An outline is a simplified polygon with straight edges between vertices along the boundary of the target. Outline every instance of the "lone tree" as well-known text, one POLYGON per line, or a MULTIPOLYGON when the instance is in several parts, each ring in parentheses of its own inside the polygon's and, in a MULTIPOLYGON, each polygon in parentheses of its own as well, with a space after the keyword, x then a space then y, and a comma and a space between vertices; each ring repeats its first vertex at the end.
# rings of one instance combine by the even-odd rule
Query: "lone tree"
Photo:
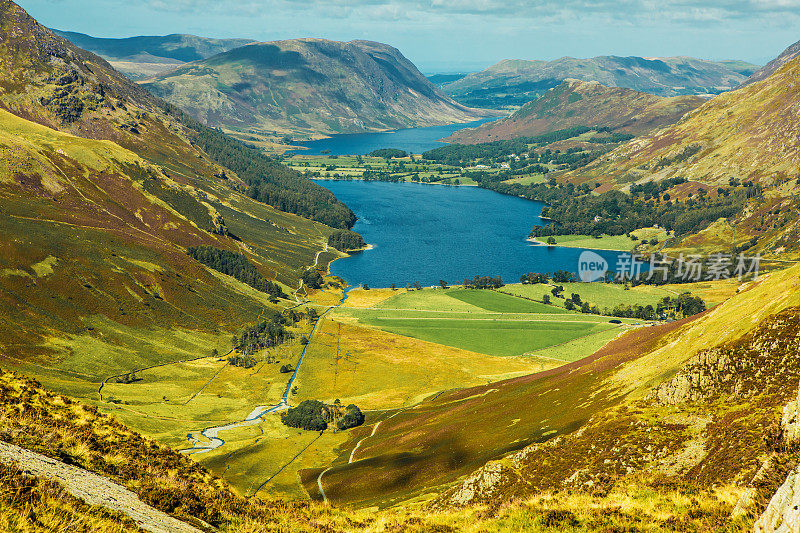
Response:
POLYGON ((443 280, 439 280, 439 284, 442 289, 447 289, 448 287, 448 286, 447 282, 443 280))
POLYGON ((557 244, 555 237, 551 236, 547 238, 547 244, 551 246, 557 244))

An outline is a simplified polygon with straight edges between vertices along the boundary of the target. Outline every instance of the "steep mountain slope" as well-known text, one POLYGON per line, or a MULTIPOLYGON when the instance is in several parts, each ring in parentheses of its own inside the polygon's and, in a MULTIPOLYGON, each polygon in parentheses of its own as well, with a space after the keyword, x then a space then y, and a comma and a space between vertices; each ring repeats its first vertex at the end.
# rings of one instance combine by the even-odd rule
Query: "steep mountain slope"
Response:
POLYGON ((655 58, 600 56, 595 58, 581 59, 567 57, 552 61, 505 60, 484 70, 443 86, 445 92, 464 104, 485 107, 498 107, 520 105, 532 100, 569 78, 585 81, 596 81, 608 87, 623 87, 662 96, 716 93, 729 90, 742 82, 758 66, 752 65, 750 69, 743 69, 741 62, 714 62, 685 57, 655 58))
POLYGON ((299 39, 248 45, 183 67, 155 78, 144 85, 153 93, 182 108, 209 126, 222 127, 244 135, 295 134, 307 136, 336 133, 349 133, 418 126, 426 126, 473 120, 485 114, 456 103, 437 89, 397 50, 387 45, 366 41, 338 42, 319 39, 299 39))
MULTIPOLYGON (((332 227, 272 208, 268 203, 345 227, 352 213, 326 191, 254 150, 203 126, 145 92, 91 54, 77 48, 43 28, 12 2, 0 2, 1 35, 0 64, 5 91, 0 96, 0 251, 0 362, 36 376, 58 391, 96 402, 99 386, 109 375, 200 356, 211 357, 211 349, 228 352, 232 334, 248 323, 272 316, 290 304, 286 299, 310 265, 325 266, 336 254, 323 252, 332 227), (204 266, 186 252, 193 246, 211 246, 250 266, 250 278, 263 281, 254 285, 204 266)), ((126 411, 139 428, 149 420, 126 411)))
POLYGON ((795 58, 767 79, 726 94, 719 95, 687 115, 675 125, 631 142, 611 153, 601 162, 585 171, 586 177, 601 174, 612 178, 619 184, 629 183, 646 176, 659 180, 679 174, 713 185, 726 185, 731 177, 741 181, 752 180, 767 186, 774 186, 794 179, 797 175, 800 146, 800 123, 798 115, 800 60, 795 58))
MULTIPOLYGON (((323 477, 325 494, 332 502, 384 505, 427 494, 431 495, 468 474, 490 458, 509 457, 499 463, 491 463, 440 500, 445 506, 469 503, 499 504, 512 498, 565 488, 601 497, 617 486, 633 481, 657 491, 678 482, 699 488, 728 483, 736 493, 743 491, 776 444, 762 437, 780 420, 779 408, 796 395, 800 365, 793 353, 797 339, 800 266, 762 279, 712 310, 687 321, 641 328, 612 342, 591 357, 554 370, 470 389, 444 392, 412 409, 387 414, 376 430, 364 427, 355 460, 348 462, 349 450, 343 450, 342 460, 329 466, 323 477), (698 395, 684 395, 680 401, 696 401, 676 409, 659 400, 662 390, 690 390, 697 389, 698 395), (703 376, 683 377, 696 359, 702 362, 703 376)), ((766 493, 779 485, 797 455, 788 454, 774 479, 760 486, 766 493)), ((308 493, 318 495, 318 470, 304 473, 308 493)))
POLYGON ((800 56, 800 41, 799 41, 789 47, 777 57, 751 75, 748 79, 743 82, 741 86, 749 85, 766 79, 787 63, 800 56))
POLYGON ((70 41, 78 47, 91 52, 109 61, 111 65, 131 79, 135 80, 148 78, 159 73, 176 68, 184 63, 203 59, 254 42, 247 39, 215 39, 183 34, 175 34, 163 36, 141 36, 126 38, 99 38, 76 32, 53 30, 54 33, 70 41))
POLYGON ((339 227, 350 227, 355 221, 355 216, 328 191, 296 173, 252 150, 209 129, 158 99, 117 72, 104 60, 75 46, 39 24, 12 1, 0 0, 0 65, 1 81, 0 106, 21 117, 55 129, 88 138, 110 140, 175 173, 181 182, 197 185, 201 182, 219 183, 221 177, 230 177, 227 183, 247 188, 250 195, 273 206, 339 227), (226 171, 219 164, 238 167, 226 171))
POLYGON ((445 140, 451 142, 470 144, 537 135, 558 130, 563 130, 577 126, 606 127, 618 132, 640 135, 676 122, 686 113, 701 105, 705 100, 694 96, 664 98, 624 88, 609 88, 594 82, 584 82, 577 80, 565 80, 561 85, 548 91, 540 98, 526 104, 507 118, 482 125, 477 128, 460 130, 445 140))

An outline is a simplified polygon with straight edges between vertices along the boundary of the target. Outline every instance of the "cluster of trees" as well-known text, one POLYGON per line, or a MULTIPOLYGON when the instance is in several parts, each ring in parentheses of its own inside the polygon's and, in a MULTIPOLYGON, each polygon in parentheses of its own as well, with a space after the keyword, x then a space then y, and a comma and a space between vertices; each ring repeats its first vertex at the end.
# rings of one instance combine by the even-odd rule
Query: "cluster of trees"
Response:
POLYGON ((576 276, 571 272, 563 270, 556 270, 553 274, 552 278, 554 282, 559 283, 572 283, 577 281, 576 276))
POLYGON ((340 251, 345 252, 351 250, 356 250, 364 248, 366 244, 361 235, 350 230, 340 229, 333 232, 328 239, 328 245, 340 251))
POLYGON ((544 202, 549 205, 542 210, 542 216, 552 220, 548 224, 534 226, 530 236, 541 237, 557 235, 580 234, 598 236, 603 235, 624 235, 643 227, 659 226, 680 235, 701 230, 719 218, 732 216, 740 212, 748 196, 747 187, 734 189, 729 195, 720 195, 714 198, 701 194, 681 202, 665 202, 649 201, 617 191, 609 191, 599 195, 588 194, 571 184, 554 186, 550 184, 524 185, 483 182, 481 186, 499 192, 544 202))
POLYGON ((693 296, 689 293, 685 293, 674 298, 666 297, 659 301, 655 307, 651 305, 642 306, 640 305, 624 305, 620 304, 610 311, 606 310, 604 314, 621 318, 632 318, 646 320, 651 320, 664 317, 670 317, 679 318, 693 316, 706 310, 706 305, 702 298, 693 296))
POLYGON ((234 336, 233 341, 234 347, 239 351, 248 354, 253 353, 260 349, 273 347, 293 338, 292 332, 286 329, 286 325, 290 324, 290 320, 286 317, 277 313, 271 318, 246 327, 240 332, 238 336, 234 336))
POLYGON ((379 157, 387 159, 399 158, 403 158, 408 156, 409 154, 403 150, 391 148, 384 148, 382 149, 378 149, 371 152, 366 155, 373 157, 379 157))
POLYGON ((667 190, 674 186, 686 183, 687 179, 680 177, 676 177, 658 182, 652 181, 653 180, 640 184, 632 184, 630 187, 630 192, 631 196, 641 196, 646 200, 652 198, 658 198, 667 190))
POLYGON ((544 284, 548 283, 549 279, 549 274, 529 272, 530 273, 523 274, 520 278, 520 283, 525 284, 544 284))
POLYGON ((695 315, 705 311, 707 307, 705 302, 699 297, 694 297, 688 292, 682 294, 675 298, 667 297, 663 298, 657 305, 657 310, 658 314, 663 314, 687 317, 695 315))
POLYGON ((325 404, 317 400, 305 400, 296 407, 291 408, 283 412, 281 416, 282 423, 287 426, 312 431, 324 431, 329 426, 323 416, 323 412, 326 408, 325 404))
POLYGON ((522 275, 519 281, 523 284, 547 284, 551 279, 556 283, 569 283, 576 282, 577 280, 576 276, 571 272, 563 270, 557 270, 553 273, 540 273, 530 272, 522 275))
POLYGON ((480 289, 495 289, 505 286, 500 276, 493 277, 487 276, 477 276, 477 275, 471 279, 466 279, 462 282, 465 288, 480 289))
POLYGON ((323 284, 323 278, 319 271, 314 268, 310 268, 302 274, 301 278, 305 286, 309 287, 313 289, 320 289, 323 284))
POLYGON ((351 228, 356 222, 356 215, 328 190, 318 185, 294 170, 274 160, 257 149, 230 137, 216 129, 209 128, 187 115, 175 106, 165 104, 164 111, 175 117, 194 134, 192 141, 215 162, 235 172, 247 185, 246 194, 256 200, 282 210, 324 223, 335 228, 351 228))
POLYGON ((327 429, 329 424, 333 423, 338 430, 344 430, 362 425, 365 419, 361 410, 355 404, 351 404, 342 410, 341 403, 337 398, 333 405, 327 405, 317 400, 306 400, 300 403, 297 407, 288 409, 281 416, 282 423, 288 426, 313 431, 323 431, 327 429))
POLYGON ((435 161, 453 166, 464 166, 480 160, 504 158, 513 154, 517 155, 529 151, 529 146, 543 146, 558 141, 570 139, 589 132, 592 128, 581 126, 552 132, 532 137, 522 137, 511 140, 504 140, 472 145, 452 144, 426 151, 422 155, 424 160, 435 161))
MULTIPOLYGON (((689 293, 684 293, 675 298, 665 297, 654 306, 650 304, 644 306, 637 304, 631 305, 619 304, 612 309, 606 308, 601 311, 599 307, 582 300, 581 296, 573 292, 570 297, 565 299, 565 309, 570 310, 577 310, 583 313, 599 315, 612 316, 620 318, 630 318, 644 320, 653 320, 669 316, 676 317, 687 317, 706 311, 706 305, 702 298, 693 296, 689 293)), ((563 287, 554 287, 552 293, 557 297, 563 297, 563 287)), ((550 303, 549 295, 545 295, 545 303, 550 303)))
POLYGON ((346 407, 344 415, 337 421, 337 428, 340 430, 344 430, 362 425, 365 421, 365 417, 361 410, 354 404, 350 404, 346 407))
POLYGON ((264 278, 254 265, 242 254, 209 246, 200 246, 198 247, 190 247, 186 250, 192 258, 213 269, 225 274, 229 275, 259 291, 269 294, 274 298, 283 298, 287 296, 277 284, 264 278))
POLYGON ((228 362, 233 366, 248 369, 253 368, 257 364, 257 360, 251 355, 247 355, 236 353, 228 357, 228 362))

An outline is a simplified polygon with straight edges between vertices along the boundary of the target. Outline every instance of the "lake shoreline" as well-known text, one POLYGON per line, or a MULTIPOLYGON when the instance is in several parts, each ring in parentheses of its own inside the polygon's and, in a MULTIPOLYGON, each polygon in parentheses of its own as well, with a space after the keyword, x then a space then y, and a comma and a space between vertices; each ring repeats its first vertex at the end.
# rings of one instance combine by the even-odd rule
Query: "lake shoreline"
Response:
MULTIPOLYGON (((515 281, 528 272, 550 272, 561 269, 576 273, 582 248, 532 246, 526 240, 533 224, 543 224, 538 217, 546 204, 473 186, 421 187, 430 183, 328 179, 315 181, 330 190, 356 213, 358 220, 353 229, 374 247, 367 253, 353 253, 331 263, 331 273, 341 278, 351 286, 366 284, 371 287, 405 286, 417 282, 424 286, 438 285, 440 279, 454 285, 477 276, 501 277, 506 282, 515 281)), ((619 251, 598 251, 611 265, 616 264, 619 251)))
POLYGON ((629 250, 625 250, 606 248, 594 248, 583 246, 571 246, 567 244, 548 244, 539 240, 535 237, 529 237, 525 240, 531 243, 535 246, 541 246, 559 248, 579 249, 590 250, 594 251, 595 250, 602 251, 611 252, 626 253, 631 251, 629 250))

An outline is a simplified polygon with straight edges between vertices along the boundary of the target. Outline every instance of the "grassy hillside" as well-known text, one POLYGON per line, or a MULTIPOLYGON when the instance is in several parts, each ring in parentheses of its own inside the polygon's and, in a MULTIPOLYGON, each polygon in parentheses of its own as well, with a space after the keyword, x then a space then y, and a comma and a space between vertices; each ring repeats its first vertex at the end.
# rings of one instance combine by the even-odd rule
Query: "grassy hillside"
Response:
MULTIPOLYGON (((686 116, 677 124, 623 145, 587 167, 564 177, 574 183, 612 182, 615 186, 626 188, 651 182, 659 185, 674 177, 689 180, 692 195, 710 196, 716 188, 723 193, 740 184, 752 184, 756 187, 748 195, 747 207, 736 211, 737 216, 724 215, 736 228, 735 235, 715 235, 721 228, 713 226, 685 244, 690 247, 704 242, 717 247, 726 242, 728 246, 741 244, 758 237, 759 249, 774 253, 793 252, 796 248, 797 221, 793 198, 798 188, 796 181, 800 158, 797 125, 793 109, 797 106, 796 80, 800 70, 800 58, 788 62, 769 78, 716 97, 686 116), (707 188, 707 193, 700 193, 700 188, 707 188)), ((668 191, 676 200, 682 196, 679 189, 668 191)), ((663 198, 656 203, 663 205, 663 198)))
MULTIPOLYGON (((543 373, 444 394, 383 422, 377 432, 359 445, 359 460, 349 464, 335 462, 325 476, 325 495, 334 501, 368 504, 385 504, 432 492, 432 486, 452 483, 488 460, 537 443, 551 443, 531 450, 562 450, 560 443, 573 442, 568 435, 583 427, 593 427, 600 419, 611 426, 598 425, 599 430, 616 438, 628 434, 623 406, 644 398, 653 387, 671 378, 693 355, 713 347, 737 342, 798 304, 797 277, 798 267, 775 273, 698 318, 666 325, 641 328, 613 341, 591 357, 543 373), (365 471, 370 471, 370 486, 361 484, 365 471)), ((770 400, 759 408, 759 421, 747 431, 765 431, 776 415, 773 406, 796 393, 796 379, 777 380, 770 400)), ((536 487, 553 489, 594 456, 585 452, 566 456, 571 465, 550 474, 539 468, 536 487)), ((724 476, 718 471, 708 473, 709 483, 718 473, 721 481, 730 482, 738 464, 739 471, 749 471, 749 460, 727 464, 724 476)), ((717 411, 713 403, 707 410, 713 424, 722 424, 730 410, 717 411)), ((748 432, 748 446, 741 451, 748 457, 759 449, 758 439, 748 432)), ((666 454, 679 453, 683 436, 670 443, 662 441, 666 454)), ((587 428, 582 441, 588 446, 600 438, 587 428)), ((641 463, 631 463, 634 473, 655 460, 644 457, 641 463)), ((608 471, 592 465, 586 472, 596 480, 595 471, 608 471)), ((611 485, 621 477, 616 473, 610 479, 611 485)), ((785 371, 796 372, 795 365, 785 371)), ((577 431, 575 439, 584 433, 577 431)))
POLYGON ((196 396, 210 376, 177 363, 165 383, 146 373, 153 385, 133 390, 111 384, 105 394, 97 391, 106 379, 149 367, 200 358, 215 373, 220 365, 211 361, 212 349, 223 355, 231 349, 231 335, 247 323, 291 303, 272 303, 270 296, 205 267, 186 254, 186 247, 204 245, 243 253, 264 277, 280 281, 287 294, 324 245, 332 228, 269 208, 219 183, 202 190, 173 181, 162 169, 112 142, 80 138, 24 120, 0 110, 0 150, 5 155, 0 170, 0 194, 2 198, 0 279, 1 363, 37 377, 53 389, 116 410, 130 425, 173 444, 182 441, 189 425, 185 420, 225 418, 232 412, 252 409, 238 389, 224 385, 242 381, 242 375, 229 371, 218 376, 221 388, 208 387, 210 397, 196 396), (193 397, 185 416, 175 404, 186 404, 193 397))
POLYGON ((140 155, 143 159, 162 167, 177 183, 203 188, 223 184, 235 188, 254 187, 251 196, 272 206, 341 227, 352 226, 355 216, 328 191, 243 145, 203 126, 150 94, 117 72, 105 60, 72 44, 36 22, 21 8, 9 0, 0 1, 0 68, 3 90, 0 101, 5 109, 22 118, 85 138, 109 140, 140 155))
POLYGON ((606 87, 595 82, 582 82, 578 80, 566 80, 558 86, 548 91, 540 98, 526 104, 507 118, 474 128, 461 130, 447 138, 448 142, 471 144, 536 135, 578 126, 607 127, 617 132, 639 135, 676 122, 685 114, 703 103, 703 99, 692 96, 664 98, 628 89, 606 87))
POLYGON ((149 81, 145 86, 155 94, 182 108, 209 126, 221 127, 243 139, 276 138, 286 134, 308 137, 336 133, 350 133, 471 121, 486 114, 457 104, 432 84, 397 50, 387 45, 366 41, 338 42, 319 39, 298 39, 248 45, 180 68, 149 81))

